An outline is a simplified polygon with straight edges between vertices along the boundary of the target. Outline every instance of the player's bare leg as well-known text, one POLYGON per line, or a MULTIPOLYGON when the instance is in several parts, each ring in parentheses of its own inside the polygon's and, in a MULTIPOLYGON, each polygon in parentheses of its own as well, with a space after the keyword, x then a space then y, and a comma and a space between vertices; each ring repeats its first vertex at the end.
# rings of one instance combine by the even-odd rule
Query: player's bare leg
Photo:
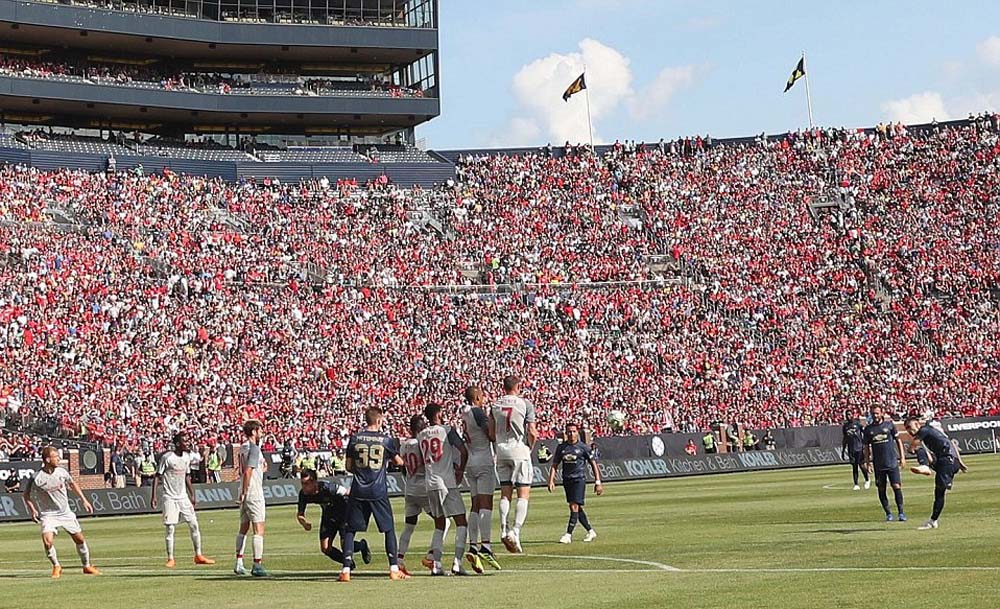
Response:
POLYGON ((52 566, 52 574, 51 576, 54 580, 60 578, 62 573, 62 568, 58 560, 57 553, 54 544, 54 533, 42 533, 42 540, 46 555, 52 566))

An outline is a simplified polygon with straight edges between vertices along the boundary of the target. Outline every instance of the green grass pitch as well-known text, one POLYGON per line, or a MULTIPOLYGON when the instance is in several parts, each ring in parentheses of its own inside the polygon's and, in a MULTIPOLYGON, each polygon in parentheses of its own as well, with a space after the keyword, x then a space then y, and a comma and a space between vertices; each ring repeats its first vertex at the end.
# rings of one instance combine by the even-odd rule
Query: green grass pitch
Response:
MULTIPOLYGON (((584 545, 580 528, 572 546, 558 545, 567 517, 562 495, 535 488, 527 525, 522 533, 526 554, 513 557, 495 542, 504 570, 466 578, 430 578, 418 565, 429 541, 430 521, 421 520, 408 561, 417 577, 406 582, 389 582, 380 536, 369 534, 376 558, 347 585, 336 582, 337 568, 317 550, 316 532, 304 532, 294 521, 294 507, 269 508, 264 562, 273 576, 267 579, 236 578, 230 572, 238 514, 233 510, 201 512, 205 552, 219 561, 215 567, 193 567, 186 526, 177 527, 178 569, 163 569, 163 533, 158 516, 82 519, 95 563, 104 571, 103 577, 83 577, 71 541, 62 533, 56 543, 65 572, 61 581, 51 581, 35 524, 0 525, 0 608, 30 609, 36 607, 152 608, 433 607, 437 606, 563 608, 579 607, 838 608, 962 609, 1000 606, 1000 459, 993 456, 968 457, 972 472, 959 475, 938 531, 916 531, 930 513, 933 479, 903 474, 908 523, 884 523, 875 490, 852 492, 849 466, 760 473, 723 475, 608 485, 605 497, 588 496, 588 513, 600 537, 584 545)), ((316 525, 319 510, 313 505, 308 515, 316 525)))

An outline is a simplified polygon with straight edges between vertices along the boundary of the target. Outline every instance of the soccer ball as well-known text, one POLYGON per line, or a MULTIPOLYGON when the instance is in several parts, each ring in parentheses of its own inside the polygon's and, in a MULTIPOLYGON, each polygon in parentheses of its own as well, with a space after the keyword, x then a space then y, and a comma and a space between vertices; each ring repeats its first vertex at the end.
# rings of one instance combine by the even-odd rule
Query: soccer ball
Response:
POLYGON ((607 416, 607 422, 612 429, 619 431, 625 427, 626 415, 622 410, 611 410, 607 416))

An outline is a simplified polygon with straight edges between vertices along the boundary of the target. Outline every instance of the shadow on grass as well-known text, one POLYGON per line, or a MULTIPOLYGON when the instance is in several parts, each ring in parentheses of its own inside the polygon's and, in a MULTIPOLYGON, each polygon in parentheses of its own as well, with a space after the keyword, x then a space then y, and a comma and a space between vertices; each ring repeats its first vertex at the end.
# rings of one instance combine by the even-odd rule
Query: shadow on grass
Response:
POLYGON ((830 533, 848 535, 859 533, 882 532, 886 530, 883 528, 846 528, 842 529, 818 529, 807 531, 811 533, 830 533))

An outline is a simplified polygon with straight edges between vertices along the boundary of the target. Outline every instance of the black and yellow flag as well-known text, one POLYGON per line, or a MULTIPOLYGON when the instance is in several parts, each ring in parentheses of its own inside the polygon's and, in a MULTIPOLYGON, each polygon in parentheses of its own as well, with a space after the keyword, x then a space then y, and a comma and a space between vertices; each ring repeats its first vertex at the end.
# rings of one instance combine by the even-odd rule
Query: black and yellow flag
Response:
POLYGON ((789 77, 786 84, 784 91, 785 92, 792 88, 796 81, 805 76, 805 72, 804 57, 799 59, 799 61, 789 77))
POLYGON ((564 101, 568 101, 573 95, 582 91, 587 88, 585 80, 585 74, 582 73, 578 78, 573 81, 565 91, 562 97, 564 101))

